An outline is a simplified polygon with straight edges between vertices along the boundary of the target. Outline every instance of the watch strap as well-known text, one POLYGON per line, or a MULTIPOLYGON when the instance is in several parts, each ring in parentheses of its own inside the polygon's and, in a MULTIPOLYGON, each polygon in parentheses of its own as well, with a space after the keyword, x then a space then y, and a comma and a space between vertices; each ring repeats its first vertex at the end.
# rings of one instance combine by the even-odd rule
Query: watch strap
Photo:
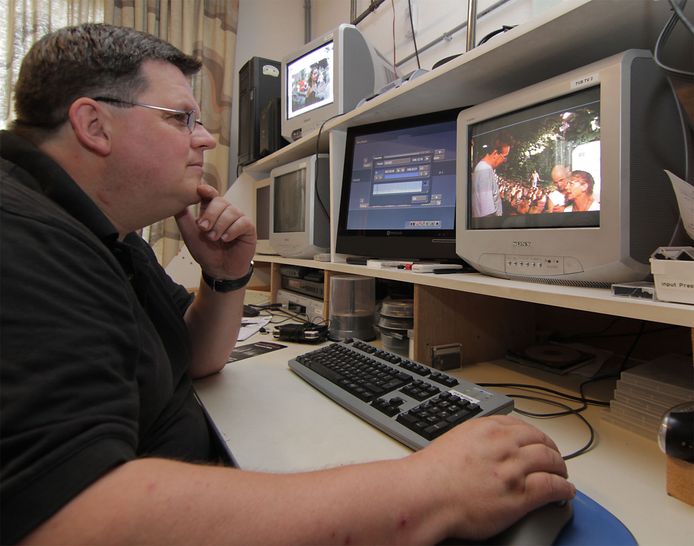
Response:
POLYGON ((230 280, 222 279, 218 279, 209 275, 203 270, 202 273, 202 277, 205 283, 215 292, 224 293, 234 291, 242 288, 246 286, 252 277, 254 269, 254 265, 251 261, 248 271, 244 276, 237 279, 230 280))

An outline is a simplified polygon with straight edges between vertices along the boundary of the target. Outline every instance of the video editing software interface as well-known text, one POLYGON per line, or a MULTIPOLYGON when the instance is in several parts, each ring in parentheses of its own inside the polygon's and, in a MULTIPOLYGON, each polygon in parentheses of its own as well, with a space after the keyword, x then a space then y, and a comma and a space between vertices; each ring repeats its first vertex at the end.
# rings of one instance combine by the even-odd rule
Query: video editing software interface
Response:
POLYGON ((304 113, 329 104, 333 102, 333 89, 334 43, 331 41, 322 45, 318 48, 287 64, 287 110, 286 116, 290 119, 304 113))
POLYGON ((349 179, 344 180, 342 184, 348 184, 348 197, 343 191, 343 199, 349 198, 346 226, 347 230, 409 231, 428 230, 453 230, 455 226, 456 174, 455 164, 456 152, 456 119, 454 115, 449 120, 425 123, 420 120, 410 125, 381 130, 358 129, 352 141, 348 143, 347 155, 349 179))
POLYGON ((601 175, 600 106, 600 88, 598 86, 477 123, 470 127, 468 165, 468 224, 470 229, 584 227, 599 227, 601 175), (566 185, 559 189, 551 177, 554 167, 565 167, 565 172, 573 174, 559 183, 566 185), (500 145, 507 154, 504 159, 489 154, 500 145), (498 199, 502 206, 494 211, 493 199, 498 199), (588 184, 573 180, 579 174, 588 184), (497 189, 490 182, 490 178, 496 180, 497 189))

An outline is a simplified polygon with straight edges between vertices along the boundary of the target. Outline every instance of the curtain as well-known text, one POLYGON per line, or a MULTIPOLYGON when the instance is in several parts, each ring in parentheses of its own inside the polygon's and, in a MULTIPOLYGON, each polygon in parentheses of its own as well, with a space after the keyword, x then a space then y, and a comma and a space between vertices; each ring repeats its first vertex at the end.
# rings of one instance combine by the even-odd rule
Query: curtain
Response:
POLYGON ((12 99, 12 92, 23 57, 36 40, 46 33, 65 26, 85 22, 102 22, 104 15, 104 0, 0 0, 0 12, 5 16, 0 26, 0 57, 5 65, 0 73, 0 129, 5 129, 14 118, 14 107, 12 99))
MULTIPOLYGON (((193 82, 194 94, 201 107, 201 117, 206 128, 217 140, 218 146, 205 154, 204 181, 217 188, 221 194, 226 192, 229 183, 231 104, 239 5, 237 0, 0 0, 0 12, 6 15, 0 25, 0 57, 4 63, 4 70, 0 71, 0 129, 6 128, 14 117, 12 91, 24 55, 35 41, 46 33, 64 26, 90 22, 105 22, 148 32, 168 41, 183 51, 201 59, 204 66, 193 82)), ((164 266, 176 255, 182 243, 175 221, 171 218, 144 229, 143 233, 164 266)))
MULTIPOLYGON (((237 0, 109 0, 106 5, 105 22, 147 32, 166 40, 185 52, 201 59, 204 67, 193 79, 194 95, 201 108, 201 118, 206 128, 217 141, 217 147, 205 153, 204 181, 213 186, 223 195, 227 190, 229 178, 232 92, 239 5, 237 0)), ((142 231, 143 235, 153 248, 161 264, 166 266, 183 245, 174 219, 166 219, 142 231)))

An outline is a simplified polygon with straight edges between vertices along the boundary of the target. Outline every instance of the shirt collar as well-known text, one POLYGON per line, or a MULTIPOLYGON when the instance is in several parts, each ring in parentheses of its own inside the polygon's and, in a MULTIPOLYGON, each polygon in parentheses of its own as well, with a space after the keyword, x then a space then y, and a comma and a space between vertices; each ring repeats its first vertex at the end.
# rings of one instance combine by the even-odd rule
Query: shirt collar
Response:
MULTIPOLYGON (((59 164, 27 140, 9 131, 0 131, 0 156, 11 162, 31 175, 36 184, 32 185, 31 189, 45 195, 84 225, 109 247, 118 237, 117 231, 113 225, 100 209, 59 164)), ((31 185, 25 182, 26 187, 31 185)))

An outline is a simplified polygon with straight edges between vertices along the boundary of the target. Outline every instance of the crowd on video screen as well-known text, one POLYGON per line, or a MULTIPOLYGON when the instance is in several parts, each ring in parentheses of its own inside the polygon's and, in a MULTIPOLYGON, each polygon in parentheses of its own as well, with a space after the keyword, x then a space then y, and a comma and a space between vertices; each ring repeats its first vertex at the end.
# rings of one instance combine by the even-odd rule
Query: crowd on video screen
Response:
POLYGON ((546 115, 521 124, 473 136, 471 140, 470 212, 473 218, 594 211, 600 211, 600 130, 597 108, 583 107, 578 109, 546 115))
POLYGON ((292 110, 296 111, 311 105, 331 99, 330 76, 330 68, 328 58, 324 58, 302 69, 293 75, 292 88, 292 110))

